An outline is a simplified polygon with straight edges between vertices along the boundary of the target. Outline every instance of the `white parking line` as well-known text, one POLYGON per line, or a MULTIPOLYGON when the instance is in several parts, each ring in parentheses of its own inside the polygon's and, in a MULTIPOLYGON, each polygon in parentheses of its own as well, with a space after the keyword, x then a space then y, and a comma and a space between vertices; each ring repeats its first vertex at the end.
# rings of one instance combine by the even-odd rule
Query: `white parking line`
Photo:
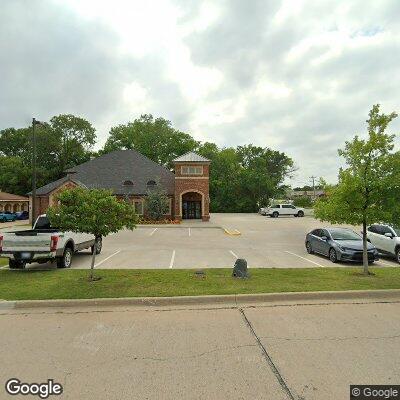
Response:
POLYGON ((229 250, 230 254, 234 255, 232 256, 235 257, 237 260, 239 258, 231 249, 230 252, 229 250))
POLYGON ((302 259, 306 261, 310 262, 321 267, 325 268, 325 266, 323 265, 306 258, 296 254, 289 251, 284 251, 287 253, 302 259))
POLYGON ((172 269, 173 267, 175 256, 176 251, 174 250, 173 250, 170 262, 169 268, 172 269))
POLYGON ((189 226, 188 231, 188 235, 190 238, 191 234, 191 229, 189 226))
POLYGON ((152 236, 158 229, 159 228, 155 228, 149 235, 150 236, 152 236))
POLYGON ((95 268, 102 264, 109 259, 117 254, 121 252, 121 250, 119 250, 117 251, 111 255, 105 258, 105 259, 98 263, 94 266, 95 268))

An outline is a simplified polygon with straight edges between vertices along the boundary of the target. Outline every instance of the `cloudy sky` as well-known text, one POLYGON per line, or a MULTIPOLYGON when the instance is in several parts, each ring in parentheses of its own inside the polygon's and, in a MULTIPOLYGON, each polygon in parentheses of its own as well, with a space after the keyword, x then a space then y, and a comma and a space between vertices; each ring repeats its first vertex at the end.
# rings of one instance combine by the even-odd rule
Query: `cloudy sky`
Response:
MULTIPOLYGON (((365 133, 365 121, 372 104, 381 102, 384 112, 400 111, 400 2, 396 0, 316 0, 312 1, 290 0, 145 0, 3 0, 0 13, 0 128, 27 125, 33 116, 44 120, 61 113, 71 113, 85 117, 96 126, 100 147, 104 144, 111 126, 132 120, 144 112, 170 119, 175 127, 192 134, 197 140, 212 141, 221 146, 233 146, 251 143, 284 151, 293 158, 299 169, 292 185, 308 184, 310 175, 322 176, 334 182, 340 162, 336 150, 356 133, 365 133)), ((392 132, 400 132, 400 120, 392 124, 392 132)))

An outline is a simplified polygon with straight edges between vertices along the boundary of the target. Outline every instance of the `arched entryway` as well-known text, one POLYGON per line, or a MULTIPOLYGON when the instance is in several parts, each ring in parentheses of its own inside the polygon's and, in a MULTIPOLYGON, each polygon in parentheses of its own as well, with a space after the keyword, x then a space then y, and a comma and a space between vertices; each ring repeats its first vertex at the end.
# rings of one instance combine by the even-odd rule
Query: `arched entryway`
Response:
POLYGON ((190 191, 182 194, 181 201, 181 207, 182 219, 202 219, 204 198, 203 193, 190 191))

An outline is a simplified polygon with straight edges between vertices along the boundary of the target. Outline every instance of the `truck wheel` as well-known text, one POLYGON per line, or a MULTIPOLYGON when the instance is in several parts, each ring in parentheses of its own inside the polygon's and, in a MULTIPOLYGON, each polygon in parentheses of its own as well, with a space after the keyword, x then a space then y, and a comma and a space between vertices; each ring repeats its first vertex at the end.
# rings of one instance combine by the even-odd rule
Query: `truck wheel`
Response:
POLYGON ((273 212, 272 216, 273 218, 277 218, 279 215, 279 213, 275 211, 276 212, 273 212))
POLYGON ((9 268, 12 269, 24 269, 26 265, 26 262, 24 261, 10 259, 9 262, 9 268))
POLYGON ((69 268, 72 264, 72 260, 73 252, 71 248, 70 247, 66 247, 68 248, 65 248, 63 256, 57 258, 57 267, 60 268, 69 268))
POLYGON ((91 253, 92 255, 95 250, 96 254, 96 255, 100 254, 102 249, 102 238, 100 237, 101 238, 96 238, 95 242, 93 246, 91 246, 91 253))
POLYGON ((400 248, 399 246, 396 250, 396 259, 399 264, 400 264, 400 248))
POLYGON ((304 217, 304 212, 303 211, 299 211, 297 215, 299 217, 304 217))

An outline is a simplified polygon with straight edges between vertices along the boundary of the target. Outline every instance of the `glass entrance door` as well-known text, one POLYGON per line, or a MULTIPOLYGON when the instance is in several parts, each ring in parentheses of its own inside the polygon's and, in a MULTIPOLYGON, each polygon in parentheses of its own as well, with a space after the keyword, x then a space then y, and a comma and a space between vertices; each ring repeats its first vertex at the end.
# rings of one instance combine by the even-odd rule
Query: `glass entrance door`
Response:
POLYGON ((183 219, 201 219, 201 201, 183 201, 182 205, 183 209, 183 216, 182 214, 183 219))

